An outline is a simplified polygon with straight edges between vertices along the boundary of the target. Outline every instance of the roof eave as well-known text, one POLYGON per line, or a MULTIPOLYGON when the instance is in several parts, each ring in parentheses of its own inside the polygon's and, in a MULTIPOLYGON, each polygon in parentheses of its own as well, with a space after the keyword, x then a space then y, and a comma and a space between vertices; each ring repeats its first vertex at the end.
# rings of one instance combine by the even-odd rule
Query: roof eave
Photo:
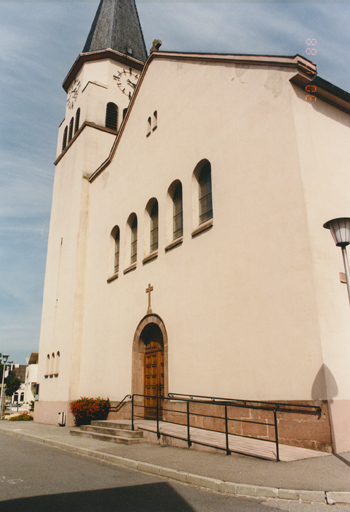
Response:
POLYGON ((115 60, 127 66, 132 67, 141 71, 144 67, 144 63, 130 56, 128 56, 110 48, 107 49, 84 53, 80 54, 69 71, 62 85, 63 89, 67 92, 71 84, 85 62, 96 61, 100 60, 109 59, 115 60))

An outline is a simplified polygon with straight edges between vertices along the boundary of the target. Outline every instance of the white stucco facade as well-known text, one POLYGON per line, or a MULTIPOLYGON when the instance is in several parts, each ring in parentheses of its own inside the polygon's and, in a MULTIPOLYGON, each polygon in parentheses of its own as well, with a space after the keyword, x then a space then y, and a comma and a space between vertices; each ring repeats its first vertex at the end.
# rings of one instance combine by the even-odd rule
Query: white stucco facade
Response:
POLYGON ((57 156, 44 295, 39 364, 40 397, 36 409, 36 421, 56 422, 57 412, 68 411, 69 401, 84 396, 102 396, 117 401, 135 390, 133 342, 137 327, 148 311, 147 285, 152 283, 151 309, 163 321, 167 334, 166 391, 254 400, 308 401, 329 400, 336 451, 349 450, 350 388, 348 376, 350 319, 346 285, 340 282, 339 272, 343 270, 340 253, 322 224, 331 218, 349 215, 349 113, 332 98, 308 100, 300 84, 309 81, 305 66, 312 65, 301 57, 262 57, 153 53, 145 64, 123 124, 120 115, 130 102, 114 78, 124 68, 140 75, 142 64, 110 51, 87 61, 82 55, 66 80, 67 90, 74 79, 80 80, 80 91, 72 109, 67 106, 66 117, 59 130, 57 156), (207 160, 211 166, 213 218, 203 225, 199 222, 198 171, 207 160), (183 188, 183 236, 174 242, 172 190, 179 181, 183 188), (150 218, 147 206, 154 197, 158 202, 158 249, 150 257, 150 218), (105 127, 106 104, 112 100, 119 108, 118 135, 105 127), (80 107, 80 128, 62 152, 63 132, 80 107), (137 264, 130 262, 130 215, 137 215, 137 264), (114 226, 120 227, 119 271, 115 273, 113 263, 115 244, 111 236, 114 226))

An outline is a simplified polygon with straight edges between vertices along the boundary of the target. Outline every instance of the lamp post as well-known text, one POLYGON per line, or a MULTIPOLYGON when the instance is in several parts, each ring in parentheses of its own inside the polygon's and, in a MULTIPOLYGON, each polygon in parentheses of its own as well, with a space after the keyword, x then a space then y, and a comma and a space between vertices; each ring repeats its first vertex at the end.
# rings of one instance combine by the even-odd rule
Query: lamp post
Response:
POLYGON ((1 389, 0 408, 0 419, 4 418, 3 417, 3 399, 4 391, 3 393, 4 387, 4 378, 6 366, 6 363, 9 357, 9 355, 2 355, 3 364, 2 381, 1 389))
POLYGON ((345 270, 347 287, 349 299, 350 303, 350 275, 349 264, 347 255, 346 246, 350 244, 350 218, 337 218, 324 223, 323 227, 330 230, 336 245, 341 247, 344 265, 345 270))

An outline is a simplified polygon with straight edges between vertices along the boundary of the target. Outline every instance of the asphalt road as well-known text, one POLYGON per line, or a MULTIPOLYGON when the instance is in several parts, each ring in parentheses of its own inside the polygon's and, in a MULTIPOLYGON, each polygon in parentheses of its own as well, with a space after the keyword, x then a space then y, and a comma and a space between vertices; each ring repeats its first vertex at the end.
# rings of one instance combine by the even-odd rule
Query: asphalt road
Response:
MULTIPOLYGON (((269 500, 265 501, 227 496, 172 482, 135 471, 129 470, 104 462, 74 454, 16 437, 9 436, 0 432, 0 512, 54 512, 58 511, 71 512, 111 512, 268 512, 283 510, 294 512, 327 512, 330 507, 322 504, 312 505, 269 500)), ((330 512, 350 512, 350 506, 332 506, 330 512)))

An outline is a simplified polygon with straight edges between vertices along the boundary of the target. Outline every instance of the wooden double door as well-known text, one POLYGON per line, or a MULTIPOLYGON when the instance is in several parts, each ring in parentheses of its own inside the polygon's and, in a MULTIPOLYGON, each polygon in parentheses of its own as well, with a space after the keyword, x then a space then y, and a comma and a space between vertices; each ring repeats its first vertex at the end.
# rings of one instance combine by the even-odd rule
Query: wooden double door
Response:
POLYGON ((163 402, 162 398, 164 394, 164 349, 162 336, 159 328, 150 331, 145 343, 144 366, 144 372, 145 418, 156 418, 157 414, 157 400, 158 402, 159 417, 161 417, 163 402))

